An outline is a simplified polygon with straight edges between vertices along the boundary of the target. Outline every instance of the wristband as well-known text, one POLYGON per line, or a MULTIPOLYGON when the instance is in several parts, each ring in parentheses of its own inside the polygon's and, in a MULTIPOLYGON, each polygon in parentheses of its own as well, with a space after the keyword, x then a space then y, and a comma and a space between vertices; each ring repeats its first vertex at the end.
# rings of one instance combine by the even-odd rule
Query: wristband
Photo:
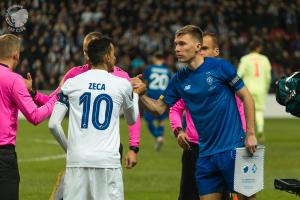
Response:
POLYGON ((29 93, 33 99, 34 99, 37 93, 38 92, 34 89, 32 89, 29 93))
POLYGON ((137 154, 139 151, 139 147, 134 146, 130 146, 129 149, 133 151, 137 154))

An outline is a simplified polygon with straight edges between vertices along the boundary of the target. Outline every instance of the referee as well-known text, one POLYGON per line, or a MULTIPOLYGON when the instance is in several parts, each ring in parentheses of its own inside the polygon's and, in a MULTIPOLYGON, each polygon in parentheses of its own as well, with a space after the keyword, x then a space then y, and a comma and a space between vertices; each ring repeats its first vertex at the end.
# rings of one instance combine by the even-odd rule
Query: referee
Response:
POLYGON ((17 156, 15 150, 17 129, 18 111, 19 109, 21 111, 29 122, 36 125, 49 117, 53 109, 57 97, 55 96, 48 101, 44 106, 37 108, 32 99, 25 86, 23 78, 14 71, 18 63, 20 55, 21 40, 16 36, 12 34, 5 34, 0 37, 0 117, 1 121, 0 126, 0 191, 1 199, 10 200, 19 200, 19 183, 20 179, 17 160, 17 156))

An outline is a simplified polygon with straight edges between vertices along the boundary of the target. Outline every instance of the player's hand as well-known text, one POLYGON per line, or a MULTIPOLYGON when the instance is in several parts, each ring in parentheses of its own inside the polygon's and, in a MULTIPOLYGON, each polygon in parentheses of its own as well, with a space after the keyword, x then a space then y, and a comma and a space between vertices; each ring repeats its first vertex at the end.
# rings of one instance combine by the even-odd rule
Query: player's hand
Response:
POLYGON ((137 75, 137 76, 130 79, 131 84, 133 88, 135 88, 139 86, 139 85, 143 83, 142 79, 141 81, 142 75, 143 74, 141 74, 137 75))
POLYGON ((135 151, 129 150, 126 156, 125 161, 125 167, 128 169, 130 169, 134 167, 137 163, 137 153, 133 152, 135 151))
POLYGON ((248 150, 250 154, 254 154, 256 151, 257 144, 257 140, 255 134, 256 133, 248 133, 246 134, 245 145, 248 150))
POLYGON ((190 150, 191 148, 189 144, 189 138, 185 132, 184 131, 180 131, 180 132, 177 137, 177 141, 180 147, 181 147, 185 150, 190 150))
POLYGON ((32 78, 30 73, 28 71, 27 76, 26 80, 25 78, 24 81, 25 85, 29 92, 32 91, 32 78))
POLYGON ((141 80, 142 76, 142 74, 140 74, 135 77, 131 78, 131 83, 133 88, 133 92, 137 93, 137 94, 141 95, 145 94, 147 88, 145 83, 141 80))
POLYGON ((140 83, 140 84, 136 86, 133 90, 133 92, 137 93, 139 96, 144 95, 146 93, 147 87, 145 83, 140 83))

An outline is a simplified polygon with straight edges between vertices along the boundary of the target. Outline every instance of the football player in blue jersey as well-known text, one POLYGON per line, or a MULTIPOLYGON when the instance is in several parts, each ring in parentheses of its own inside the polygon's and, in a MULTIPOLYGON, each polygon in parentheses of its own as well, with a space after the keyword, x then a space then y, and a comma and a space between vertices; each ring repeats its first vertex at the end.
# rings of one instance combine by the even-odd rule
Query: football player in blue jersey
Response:
MULTIPOLYGON (((147 85, 147 96, 151 97, 151 98, 155 99, 159 98, 167 87, 170 79, 171 75, 170 69, 164 64, 164 58, 162 54, 156 53, 152 59, 152 64, 147 67, 144 72, 144 79, 147 85)), ((155 149, 159 152, 164 140, 164 128, 165 120, 168 116, 168 111, 165 111, 161 116, 156 116, 149 112, 150 111, 144 110, 144 118, 147 124, 148 129, 150 132, 156 139, 155 149)))
MULTIPOLYGON (((181 98, 184 100, 193 120, 196 129, 199 135, 199 156, 197 161, 195 174, 200 200, 222 200, 222 192, 233 192, 233 185, 235 158, 235 148, 245 146, 252 155, 256 150, 257 140, 255 136, 254 125, 255 112, 253 100, 248 90, 238 75, 234 66, 225 60, 220 58, 204 58, 200 53, 202 45, 202 32, 199 27, 192 25, 188 25, 176 31, 174 43, 175 43, 175 51, 179 62, 186 64, 186 67, 177 72, 172 78, 167 88, 163 94, 159 99, 155 100, 143 94, 140 98, 141 103, 152 113, 160 115, 164 113, 168 107, 172 106, 181 98), (244 132, 235 99, 235 93, 243 101, 246 118, 246 133, 244 132)), ((175 131, 179 145, 185 149, 189 149, 188 137, 182 128, 176 128, 175 131)), ((137 90, 141 93, 146 90, 146 86, 137 77, 132 79, 132 83, 137 90)), ((238 193, 239 200, 243 199, 256 200, 256 195, 247 197, 238 193)))

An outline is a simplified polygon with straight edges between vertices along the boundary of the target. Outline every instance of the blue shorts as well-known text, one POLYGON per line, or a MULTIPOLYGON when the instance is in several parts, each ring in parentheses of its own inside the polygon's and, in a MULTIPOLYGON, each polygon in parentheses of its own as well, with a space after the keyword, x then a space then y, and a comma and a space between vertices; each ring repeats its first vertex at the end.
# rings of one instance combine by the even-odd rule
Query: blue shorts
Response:
POLYGON ((208 156, 202 157, 198 157, 195 174, 198 191, 200 196, 218 192, 222 193, 225 192, 233 192, 234 175, 235 159, 236 151, 234 150, 227 151, 208 156))
POLYGON ((145 120, 150 122, 154 120, 164 120, 168 117, 168 113, 167 111, 163 113, 163 115, 158 116, 154 115, 149 112, 145 110, 144 111, 144 118, 145 120))

